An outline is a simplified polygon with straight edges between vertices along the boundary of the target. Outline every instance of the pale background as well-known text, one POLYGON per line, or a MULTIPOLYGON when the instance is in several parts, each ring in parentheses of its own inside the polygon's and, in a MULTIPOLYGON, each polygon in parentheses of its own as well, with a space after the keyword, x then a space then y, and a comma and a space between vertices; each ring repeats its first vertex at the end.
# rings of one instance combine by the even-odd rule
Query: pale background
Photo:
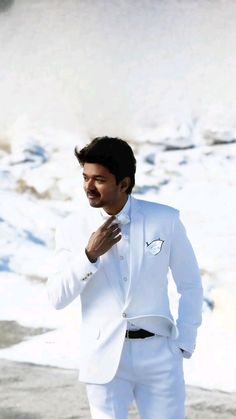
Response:
MULTIPOLYGON (((13 0, 1 0, 0 5, 0 177, 1 184, 0 199, 0 325, 6 327, 1 335, 4 342, 0 351, 1 358, 72 368, 76 366, 78 342, 74 342, 77 329, 76 304, 62 312, 56 313, 48 305, 45 287, 56 224, 74 209, 85 210, 82 196, 80 171, 73 157, 73 149, 76 144, 82 146, 94 136, 107 135, 121 136, 131 142, 137 155, 138 167, 135 193, 137 197, 159 201, 179 208, 195 249, 203 276, 205 294, 204 321, 199 335, 198 350, 193 359, 185 364, 187 383, 204 387, 236 391, 236 366, 234 358, 236 349, 235 303, 236 295, 235 279, 236 227, 235 223, 236 99, 236 2, 228 0, 151 1, 13 0), (37 336, 12 346, 6 343, 7 327, 10 321, 14 322, 15 333, 19 334, 19 325, 36 329, 37 336), (42 328, 56 329, 42 335, 42 328)), ((170 291, 175 305, 176 297, 171 287, 170 291)), ((26 334, 33 334, 32 329, 24 329, 26 334)))

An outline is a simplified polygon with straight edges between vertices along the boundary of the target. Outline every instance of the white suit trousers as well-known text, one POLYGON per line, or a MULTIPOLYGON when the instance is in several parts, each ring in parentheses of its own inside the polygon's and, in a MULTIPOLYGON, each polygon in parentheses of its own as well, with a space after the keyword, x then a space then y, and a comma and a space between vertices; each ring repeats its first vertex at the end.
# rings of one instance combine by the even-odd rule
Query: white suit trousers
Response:
POLYGON ((155 336, 150 338, 140 339, 125 339, 124 345, 119 366, 116 374, 114 378, 111 382, 104 384, 87 384, 87 392, 92 419, 127 419, 129 406, 135 400, 139 413, 141 419, 184 419, 185 388, 183 374, 183 358, 181 350, 178 348, 176 342, 167 337, 155 336))

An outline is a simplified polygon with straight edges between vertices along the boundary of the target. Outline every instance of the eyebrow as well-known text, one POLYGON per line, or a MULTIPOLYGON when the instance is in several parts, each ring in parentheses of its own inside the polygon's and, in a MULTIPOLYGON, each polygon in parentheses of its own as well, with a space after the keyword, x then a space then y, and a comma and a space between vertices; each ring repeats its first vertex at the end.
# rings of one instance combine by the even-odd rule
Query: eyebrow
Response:
MULTIPOLYGON (((104 179, 105 181, 106 177, 105 176, 99 175, 93 175, 95 176, 90 176, 97 179, 104 179)), ((90 177, 85 173, 83 172, 83 177, 90 177)))

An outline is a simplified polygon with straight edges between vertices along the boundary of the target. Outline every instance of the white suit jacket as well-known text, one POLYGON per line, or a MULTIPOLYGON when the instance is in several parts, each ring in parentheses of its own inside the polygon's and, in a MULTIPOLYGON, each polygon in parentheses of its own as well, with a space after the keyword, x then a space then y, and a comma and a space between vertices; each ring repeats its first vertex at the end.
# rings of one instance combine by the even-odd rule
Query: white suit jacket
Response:
POLYGON ((202 289, 198 266, 192 249, 176 209, 155 203, 139 200, 131 197, 130 254, 130 271, 131 275, 130 286, 125 299, 119 285, 119 272, 114 254, 111 250, 99 258, 96 264, 90 263, 85 253, 85 247, 91 234, 102 224, 100 210, 88 207, 86 219, 79 214, 74 214, 65 219, 56 233, 56 250, 51 273, 48 280, 48 292, 50 301, 56 309, 61 309, 77 298, 81 299, 82 321, 80 333, 80 381, 98 383, 108 383, 114 376, 117 370, 125 337, 128 320, 139 327, 177 340, 178 345, 186 351, 185 356, 190 357, 195 347, 197 328, 201 324, 202 289), (180 296, 177 323, 174 322, 169 306, 167 287, 167 273, 170 268, 180 296))

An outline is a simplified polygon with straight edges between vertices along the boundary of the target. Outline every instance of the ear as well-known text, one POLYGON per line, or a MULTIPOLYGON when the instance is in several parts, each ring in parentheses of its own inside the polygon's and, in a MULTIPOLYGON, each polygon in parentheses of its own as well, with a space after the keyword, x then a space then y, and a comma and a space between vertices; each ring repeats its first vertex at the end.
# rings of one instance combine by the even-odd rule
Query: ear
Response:
POLYGON ((130 185, 130 178, 128 177, 126 177, 122 179, 120 183, 120 189, 122 192, 126 192, 126 191, 130 185))

